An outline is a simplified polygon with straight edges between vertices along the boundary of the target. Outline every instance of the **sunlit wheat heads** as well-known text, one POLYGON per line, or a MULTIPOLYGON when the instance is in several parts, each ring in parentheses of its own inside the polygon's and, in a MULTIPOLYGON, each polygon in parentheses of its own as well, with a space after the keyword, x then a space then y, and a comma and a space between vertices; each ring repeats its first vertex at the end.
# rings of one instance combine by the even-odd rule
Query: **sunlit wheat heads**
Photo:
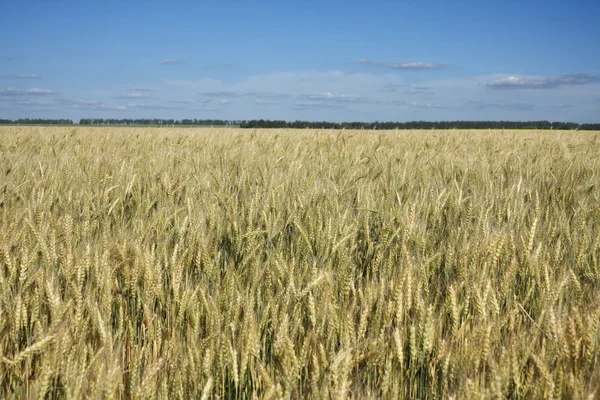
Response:
POLYGON ((600 156, 600 134, 594 132, 404 131, 397 132, 143 128, 5 127, 0 130, 0 396, 10 398, 394 398, 561 398, 590 399, 600 397, 600 156))

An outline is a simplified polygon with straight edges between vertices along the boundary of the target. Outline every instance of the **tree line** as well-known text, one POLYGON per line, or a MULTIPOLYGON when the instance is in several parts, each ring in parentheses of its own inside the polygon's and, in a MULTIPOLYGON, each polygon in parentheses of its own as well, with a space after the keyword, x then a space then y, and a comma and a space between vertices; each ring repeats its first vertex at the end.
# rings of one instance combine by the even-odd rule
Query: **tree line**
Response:
MULTIPOLYGON (((536 121, 443 121, 436 122, 426 121, 392 122, 331 122, 268 120, 247 120, 187 119, 178 120, 170 119, 120 119, 88 118, 79 120, 79 125, 139 125, 170 126, 239 126, 243 128, 265 128, 322 129, 388 130, 399 129, 433 129, 437 130, 452 129, 521 129, 560 130, 600 130, 600 123, 587 123, 536 121)), ((6 119, 0 119, 0 125, 74 125, 73 121, 69 119, 32 119, 27 118, 14 120, 6 119)))
POLYGON ((60 125, 72 125, 73 121, 69 119, 32 119, 26 118, 24 119, 18 119, 14 120, 6 119, 0 119, 0 125, 60 125))
POLYGON ((239 125, 240 121, 208 119, 199 120, 197 119, 184 119, 180 120, 168 119, 115 119, 93 118, 81 119, 79 123, 81 125, 178 125, 217 126, 224 126, 239 125))
POLYGON ((308 128, 315 129, 349 129, 382 130, 405 129, 434 129, 438 130, 449 129, 537 129, 548 130, 552 129, 557 130, 600 130, 600 123, 589 123, 581 124, 569 122, 529 121, 525 122, 515 121, 441 121, 437 122, 427 121, 393 122, 344 122, 340 123, 328 122, 295 121, 291 122, 280 120, 255 120, 241 121, 240 128, 285 128, 304 129, 308 128))

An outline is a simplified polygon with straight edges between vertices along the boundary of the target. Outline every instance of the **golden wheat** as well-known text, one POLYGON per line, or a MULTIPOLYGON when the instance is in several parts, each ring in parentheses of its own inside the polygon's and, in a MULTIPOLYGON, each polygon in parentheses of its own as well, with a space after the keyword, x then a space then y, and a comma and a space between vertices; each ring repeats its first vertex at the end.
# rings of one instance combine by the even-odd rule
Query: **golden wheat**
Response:
POLYGON ((580 398, 600 397, 600 134, 595 132, 349 131, 128 128, 76 128, 6 127, 0 129, 0 396, 30 398, 580 398))

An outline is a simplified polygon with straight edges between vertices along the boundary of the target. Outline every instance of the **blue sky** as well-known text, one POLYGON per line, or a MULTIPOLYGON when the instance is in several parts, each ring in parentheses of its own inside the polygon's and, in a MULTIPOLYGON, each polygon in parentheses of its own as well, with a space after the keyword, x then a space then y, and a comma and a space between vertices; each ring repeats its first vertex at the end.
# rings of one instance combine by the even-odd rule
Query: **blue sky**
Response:
POLYGON ((596 1, 357 1, 109 1, 0 1, 0 118, 131 118, 266 119, 352 121, 461 120, 539 120, 587 122, 600 122, 600 2, 596 1))

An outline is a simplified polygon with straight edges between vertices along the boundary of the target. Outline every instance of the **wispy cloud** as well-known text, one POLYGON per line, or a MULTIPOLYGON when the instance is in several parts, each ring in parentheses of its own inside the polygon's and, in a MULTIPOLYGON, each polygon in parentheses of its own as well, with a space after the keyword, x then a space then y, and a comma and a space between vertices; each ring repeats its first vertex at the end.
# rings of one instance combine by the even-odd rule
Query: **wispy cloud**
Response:
POLYGON ((161 65, 174 65, 181 64, 181 61, 176 59, 165 59, 160 62, 161 65))
POLYGON ((135 102, 124 104, 119 104, 114 107, 114 109, 120 111, 143 110, 148 110, 183 111, 189 112, 194 111, 212 111, 212 109, 205 108, 199 109, 194 108, 190 108, 190 106, 193 106, 193 102, 175 100, 173 101, 167 101, 165 105, 165 103, 139 103, 135 102))
POLYGON ((372 103, 377 101, 372 100, 356 94, 345 94, 337 95, 330 92, 319 92, 306 95, 300 97, 305 98, 311 100, 326 101, 330 102, 351 103, 372 103))
POLYGON ((26 89, 25 94, 30 95, 47 95, 54 94, 54 91, 50 90, 51 89, 35 88, 31 88, 27 90, 26 89))
POLYGON ((214 91, 212 92, 199 92, 198 94, 203 96, 215 98, 230 97, 234 97, 253 96, 259 98, 279 98, 290 97, 290 94, 271 92, 259 92, 251 91, 247 92, 225 91, 214 91))
POLYGON ((390 93, 397 92, 399 89, 408 87, 408 85, 402 84, 389 84, 387 85, 386 85, 382 88, 379 91, 383 93, 390 93))
POLYGON ((218 91, 214 92, 202 92, 198 93, 198 94, 203 96, 216 98, 223 97, 239 97, 244 96, 244 93, 240 92, 226 91, 218 91))
POLYGON ((102 110, 108 108, 104 104, 98 101, 90 100, 73 99, 65 98, 59 98, 55 100, 55 104, 62 107, 67 108, 73 109, 92 110, 102 110))
POLYGON ((128 92, 155 92, 158 90, 154 88, 145 87, 141 87, 139 88, 127 89, 128 92))
POLYGON ((23 91, 13 88, 0 88, 0 96, 15 96, 22 95, 23 93, 23 91))
POLYGON ((397 93, 407 95, 431 95, 436 94, 432 87, 428 86, 414 86, 402 84, 397 84, 395 85, 387 85, 380 89, 379 91, 383 93, 397 93))
POLYGON ((276 102, 263 99, 256 99, 253 104, 258 105, 272 105, 279 104, 276 102))
POLYGON ((121 104, 116 106, 116 110, 124 111, 133 109, 144 110, 174 110, 181 109, 181 107, 162 104, 146 103, 130 103, 126 104, 121 104))
POLYGON ((221 99, 220 101, 219 99, 219 104, 223 105, 227 105, 231 103, 230 100, 226 99, 221 99))
POLYGON ((138 99, 145 98, 147 97, 143 94, 138 92, 131 92, 119 96, 119 98, 132 99, 138 99))
POLYGON ((537 76, 525 76, 511 75, 491 80, 486 83, 486 87, 494 89, 551 89, 563 86, 582 85, 600 82, 600 76, 583 73, 578 74, 569 74, 558 76, 551 76, 547 77, 537 76))
POLYGON ((314 100, 330 100, 334 98, 335 96, 330 92, 325 92, 321 93, 315 93, 308 95, 303 96, 314 100))
POLYGON ((402 91, 403 94, 408 95, 434 95, 435 91, 431 87, 423 86, 412 86, 402 91))
POLYGON ((14 105, 30 107, 30 106, 41 107, 48 107, 55 106, 57 102, 53 101, 45 101, 26 99, 20 99, 14 101, 14 105))
POLYGON ((36 96, 41 95, 47 95, 54 94, 54 91, 49 89, 37 88, 31 88, 26 90, 22 90, 14 88, 4 88, 0 90, 0 96, 23 96, 32 95, 36 96))
POLYGON ((269 99, 280 98, 285 98, 290 97, 290 95, 285 93, 267 92, 247 92, 246 95, 250 96, 254 96, 258 98, 265 98, 269 99))
POLYGON ((535 110, 534 104, 530 103, 500 102, 469 101, 464 103, 454 104, 443 104, 436 102, 409 102, 411 103, 393 102, 399 105, 407 105, 412 108, 417 109, 448 110, 478 110, 478 111, 495 109, 499 110, 516 111, 531 111, 535 110))
POLYGON ((232 81, 224 81, 207 77, 194 81, 167 81, 161 91, 167 99, 196 100, 199 107, 213 107, 233 118, 250 119, 254 118, 289 119, 340 120, 353 117, 358 112, 370 113, 368 118, 383 120, 409 120, 413 118, 428 119, 510 119, 518 116, 535 119, 552 119, 552 104, 574 104, 574 108, 561 110, 561 119, 581 120, 599 97, 595 85, 564 86, 552 92, 531 90, 515 99, 513 91, 493 90, 486 87, 487 82, 503 78, 507 75, 489 75, 453 78, 420 79, 414 82, 406 82, 402 75, 386 68, 381 71, 365 71, 354 73, 330 71, 281 72, 252 75, 232 81), (217 103, 222 99, 232 101, 228 107, 217 103), (264 106, 271 100, 276 101, 277 107, 264 106), (207 101, 207 105, 201 105, 200 101, 207 101))
POLYGON ((16 79, 42 79, 42 77, 36 74, 18 74, 13 77, 16 79))
POLYGON ((530 103, 501 102, 492 102, 474 101, 464 103, 463 107, 468 107, 473 108, 477 110, 494 109, 503 109, 511 111, 533 111, 535 108, 534 104, 530 103))
POLYGON ((447 67, 447 63, 438 63, 416 62, 390 62, 374 61, 367 59, 361 59, 356 62, 362 65, 369 65, 373 66, 382 67, 395 70, 437 70, 442 69, 447 67))
POLYGON ((9 104, 15 105, 21 107, 41 107, 45 109, 68 110, 111 111, 140 111, 147 110, 151 111, 160 110, 193 112, 198 111, 211 111, 211 109, 205 108, 193 108, 194 102, 190 101, 168 101, 165 103, 134 102, 122 104, 107 104, 94 100, 73 99, 60 97, 47 101, 29 98, 17 97, 13 97, 9 104))
POLYGON ((355 102, 360 100, 362 96, 356 95, 349 95, 345 94, 339 95, 335 95, 330 92, 323 92, 319 93, 315 93, 304 96, 313 100, 332 100, 346 102, 355 102))
POLYGON ((62 98, 58 98, 50 100, 42 100, 27 98, 16 98, 12 104, 25 107, 40 107, 51 108, 70 109, 93 110, 100 110, 107 109, 103 104, 97 101, 93 101, 74 99, 62 98))
POLYGON ((416 102, 413 102, 409 104, 412 108, 423 109, 431 109, 448 110, 457 109, 461 107, 462 106, 456 105, 445 105, 433 102, 420 103, 416 102))

